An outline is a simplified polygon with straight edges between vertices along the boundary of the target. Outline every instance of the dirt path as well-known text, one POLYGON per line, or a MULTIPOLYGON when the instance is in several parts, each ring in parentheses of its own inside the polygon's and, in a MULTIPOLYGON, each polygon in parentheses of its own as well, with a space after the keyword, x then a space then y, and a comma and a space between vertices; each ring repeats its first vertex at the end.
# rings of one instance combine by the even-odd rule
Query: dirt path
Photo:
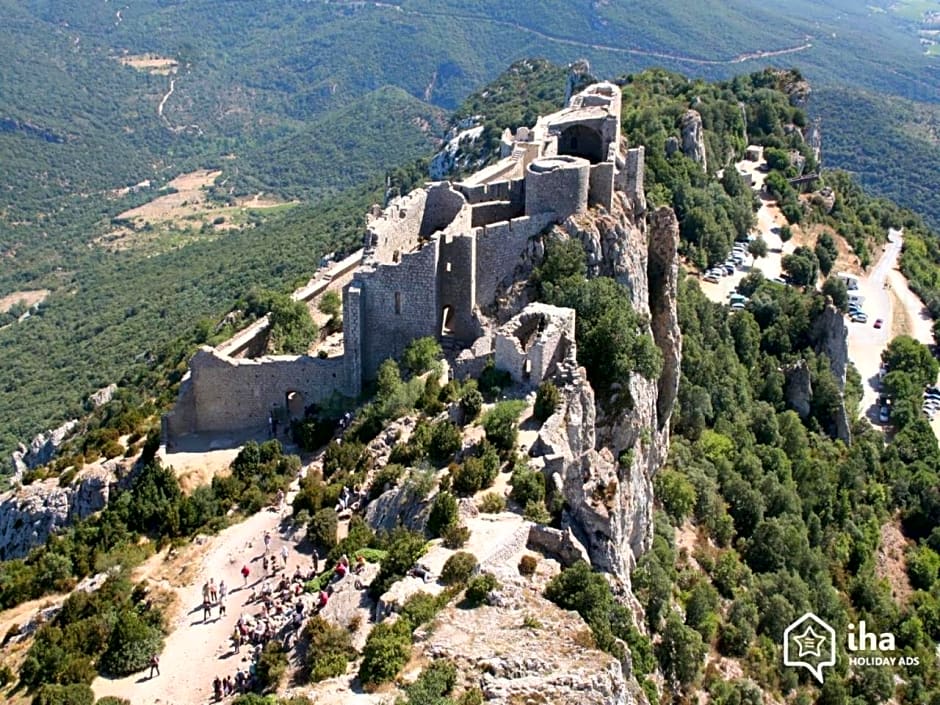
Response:
POLYGON ((229 639, 240 614, 256 614, 256 605, 245 605, 252 587, 263 582, 262 558, 264 533, 269 530, 272 535, 271 554, 279 556, 283 544, 289 548, 287 570, 290 575, 298 564, 308 571, 311 557, 297 551, 294 542, 281 532, 281 514, 267 509, 209 539, 202 551, 198 546, 186 549, 197 555, 198 566, 193 566, 183 586, 174 589, 179 599, 180 608, 160 659, 161 674, 151 679, 143 672, 117 680, 98 678, 91 684, 97 698, 110 695, 129 699, 133 705, 202 705, 212 698, 212 681, 215 676, 234 675, 239 668, 247 669, 249 649, 243 645, 240 654, 234 654, 229 639), (225 582, 229 589, 226 617, 219 617, 217 609, 207 622, 203 622, 202 585, 211 578, 225 582), (242 565, 248 563, 251 573, 246 587, 240 573, 242 565))

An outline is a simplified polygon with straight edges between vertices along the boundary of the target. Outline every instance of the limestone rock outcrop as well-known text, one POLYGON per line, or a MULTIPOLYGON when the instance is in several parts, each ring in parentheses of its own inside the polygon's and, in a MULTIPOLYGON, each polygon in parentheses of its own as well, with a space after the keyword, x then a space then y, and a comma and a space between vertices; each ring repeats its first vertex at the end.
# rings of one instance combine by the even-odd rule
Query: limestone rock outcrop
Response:
POLYGON ((702 166, 703 171, 707 171, 706 149, 704 139, 704 130, 701 116, 697 111, 689 109, 680 120, 681 144, 683 154, 702 166))
POLYGON ((811 412, 812 390, 811 376, 806 360, 799 360, 785 370, 786 385, 785 392, 785 399, 788 406, 798 413, 801 419, 807 419, 811 412))
POLYGON ((130 476, 133 462, 122 459, 115 459, 99 465, 93 465, 80 472, 70 485, 60 486, 58 479, 39 481, 18 488, 0 495, 0 561, 23 557, 33 548, 43 544, 51 534, 104 508, 114 490, 130 476))
POLYGON ((583 647, 584 623, 576 613, 563 611, 540 597, 540 592, 517 576, 499 575, 501 586, 496 605, 470 610, 448 607, 437 615, 433 632, 416 631, 417 647, 427 659, 451 659, 462 673, 477 674, 469 684, 481 687, 487 704, 508 705, 515 703, 564 703, 568 705, 643 705, 648 701, 635 682, 629 657, 624 665, 608 654, 583 647), (534 617, 541 623, 539 629, 521 628, 525 616, 534 617), (550 636, 552 648, 546 649, 546 639, 550 636))
POLYGON ((652 479, 664 461, 668 449, 669 421, 678 389, 681 341, 676 309, 678 270, 677 266, 678 224, 672 209, 662 208, 651 215, 649 233, 644 219, 635 219, 631 202, 619 193, 611 212, 569 217, 556 234, 580 239, 587 253, 589 276, 611 276, 629 288, 632 306, 650 322, 648 330, 662 353, 664 362, 660 378, 649 380, 633 373, 625 387, 632 404, 626 411, 599 412, 624 406, 615 399, 598 401, 582 370, 568 370, 562 389, 563 404, 543 425, 533 452, 544 457, 546 476, 562 488, 568 508, 563 522, 586 547, 594 565, 613 574, 626 587, 636 559, 650 548, 652 537, 652 479))
MULTIPOLYGON (((847 343, 848 331, 843 314, 834 306, 829 303, 814 322, 811 335, 816 353, 827 357, 830 369, 838 384, 840 391, 844 393, 848 361, 848 347, 847 343)), ((843 399, 836 414, 835 420, 836 437, 848 444, 852 442, 848 415, 843 399)))
POLYGON ((46 464, 52 460, 58 450, 79 424, 77 420, 71 420, 64 423, 55 429, 37 435, 33 438, 28 447, 21 444, 17 451, 12 454, 12 459, 14 479, 18 480, 27 470, 36 468, 46 464))

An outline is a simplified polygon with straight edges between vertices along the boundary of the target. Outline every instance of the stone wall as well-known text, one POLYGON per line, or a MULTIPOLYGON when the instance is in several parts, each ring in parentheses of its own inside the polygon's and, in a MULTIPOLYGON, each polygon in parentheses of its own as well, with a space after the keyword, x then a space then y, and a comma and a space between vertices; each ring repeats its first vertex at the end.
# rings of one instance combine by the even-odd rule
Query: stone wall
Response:
POLYGON ((420 242, 419 236, 428 194, 424 189, 418 189, 406 195, 393 199, 380 217, 371 219, 367 224, 367 232, 365 238, 365 247, 368 259, 380 262, 391 262, 402 253, 413 251, 420 242))
POLYGON ((575 312, 571 309, 537 303, 531 304, 497 331, 495 342, 495 367, 509 372, 514 382, 534 387, 550 376, 559 362, 574 353, 575 329, 575 312))
POLYGON ((512 275, 526 250, 528 239, 537 235, 556 219, 553 214, 543 214, 518 218, 505 222, 497 223, 473 230, 476 240, 477 257, 476 300, 481 305, 486 305, 493 301, 500 284, 503 280, 512 275))
POLYGON ((440 312, 437 301, 437 276, 439 257, 439 239, 435 238, 418 251, 403 255, 397 264, 381 264, 371 270, 360 271, 353 282, 361 291, 361 315, 360 346, 362 358, 362 381, 374 379, 378 366, 387 358, 400 356, 409 342, 416 338, 439 335, 440 329, 440 312))
POLYGON ((472 234, 454 236, 440 236, 439 248, 438 295, 438 304, 442 317, 447 310, 447 321, 441 320, 442 325, 457 339, 469 342, 475 339, 481 332, 474 315, 476 303, 476 240, 472 234))
POLYGON ((525 183, 523 178, 497 181, 477 185, 459 184, 458 187, 463 194, 469 204, 474 205, 496 201, 508 201, 520 208, 524 207, 524 195, 525 183))
POLYGON ((304 406, 325 401, 336 391, 343 393, 346 380, 342 357, 321 359, 306 356, 274 356, 257 359, 235 359, 221 356, 211 348, 202 347, 191 360, 189 381, 181 387, 179 406, 167 418, 165 429, 172 437, 195 432, 227 432, 239 429, 266 428, 271 409, 285 407, 288 393, 293 392, 300 394, 304 406))
POLYGON ((574 213, 581 212, 587 209, 590 186, 591 167, 589 161, 580 157, 568 156, 559 156, 535 160, 526 170, 526 186, 525 209, 526 215, 534 215, 544 213, 555 213, 559 221, 574 213))
POLYGON ((589 204, 593 206, 600 206, 608 210, 612 207, 614 188, 614 162, 603 162, 603 163, 592 165, 590 171, 589 192, 588 196, 589 204))

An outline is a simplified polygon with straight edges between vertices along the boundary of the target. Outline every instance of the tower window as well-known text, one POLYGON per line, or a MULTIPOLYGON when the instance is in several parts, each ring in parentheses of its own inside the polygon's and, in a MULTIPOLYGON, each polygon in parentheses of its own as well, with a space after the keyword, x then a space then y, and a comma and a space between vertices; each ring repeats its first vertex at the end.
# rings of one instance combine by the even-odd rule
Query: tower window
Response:
POLYGON ((401 292, 395 292, 394 296, 395 314, 400 315, 401 313, 401 292))

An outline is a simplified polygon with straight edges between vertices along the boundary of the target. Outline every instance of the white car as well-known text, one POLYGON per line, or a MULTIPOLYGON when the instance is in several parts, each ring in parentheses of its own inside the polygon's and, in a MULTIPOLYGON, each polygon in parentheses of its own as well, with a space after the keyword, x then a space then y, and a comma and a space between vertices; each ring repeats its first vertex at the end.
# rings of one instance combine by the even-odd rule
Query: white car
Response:
POLYGON ((858 312, 851 316, 851 321, 858 323, 867 323, 868 318, 866 314, 862 312, 858 312))
POLYGON ((703 277, 704 281, 714 283, 718 283, 721 276, 713 272, 708 272, 703 277))

